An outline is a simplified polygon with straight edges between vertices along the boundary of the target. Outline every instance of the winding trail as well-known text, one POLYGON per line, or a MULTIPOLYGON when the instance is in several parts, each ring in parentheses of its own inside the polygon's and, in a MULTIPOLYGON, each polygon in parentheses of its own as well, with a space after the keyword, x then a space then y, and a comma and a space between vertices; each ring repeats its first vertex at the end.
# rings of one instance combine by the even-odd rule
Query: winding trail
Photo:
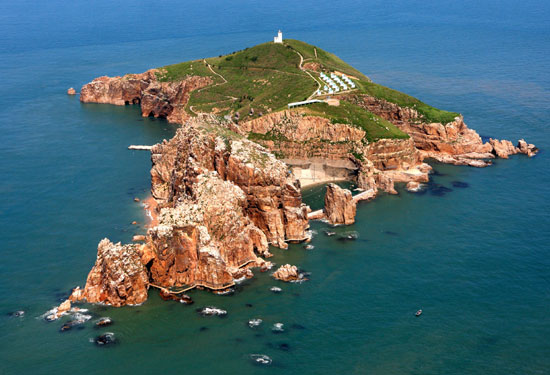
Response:
POLYGON ((318 86, 317 89, 305 100, 309 100, 314 97, 316 92, 321 89, 321 84, 315 79, 311 73, 305 69, 303 67, 303 63, 304 59, 301 53, 293 49, 294 52, 298 54, 300 58, 299 69, 303 71, 307 74, 316 82, 318 86))
MULTIPOLYGON (((214 87, 222 85, 228 83, 228 81, 220 74, 214 71, 209 63, 207 63, 206 59, 203 59, 203 62, 208 68, 212 73, 220 77, 223 81, 224 82, 214 84, 214 85, 204 87, 198 90, 197 91, 197 92, 201 92, 205 89, 210 89, 214 87)), ((189 110, 195 114, 195 115, 199 115, 198 114, 193 108, 193 106, 189 106, 189 110)), ((230 99, 227 99, 233 101, 238 100, 238 98, 230 96, 225 96, 230 99)), ((212 104, 210 103, 204 103, 207 104, 212 104)))

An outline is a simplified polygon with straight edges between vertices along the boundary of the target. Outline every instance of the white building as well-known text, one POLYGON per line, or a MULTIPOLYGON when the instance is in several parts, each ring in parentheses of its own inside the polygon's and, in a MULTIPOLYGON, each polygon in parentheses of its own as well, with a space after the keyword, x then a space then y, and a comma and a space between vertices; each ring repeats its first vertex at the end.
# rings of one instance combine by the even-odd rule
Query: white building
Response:
POLYGON ((283 42, 283 38, 281 30, 279 30, 278 33, 278 35, 274 37, 274 43, 277 43, 282 44, 283 42))

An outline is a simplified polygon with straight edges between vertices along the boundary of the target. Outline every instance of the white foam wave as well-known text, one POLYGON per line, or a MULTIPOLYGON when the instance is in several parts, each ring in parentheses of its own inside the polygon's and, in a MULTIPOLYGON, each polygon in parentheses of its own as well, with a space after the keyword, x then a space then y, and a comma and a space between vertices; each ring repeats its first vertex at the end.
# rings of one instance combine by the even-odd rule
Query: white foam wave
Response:
POLYGON ((268 356, 263 354, 251 354, 250 357, 252 360, 258 364, 265 365, 269 365, 272 363, 272 359, 268 356))
POLYGON ((205 307, 199 311, 202 315, 209 316, 216 315, 220 316, 225 315, 228 313, 226 312, 228 311, 211 306, 207 307, 205 307))
POLYGON ((253 328, 258 326, 264 321, 261 319, 252 319, 248 321, 248 323, 249 327, 253 328))

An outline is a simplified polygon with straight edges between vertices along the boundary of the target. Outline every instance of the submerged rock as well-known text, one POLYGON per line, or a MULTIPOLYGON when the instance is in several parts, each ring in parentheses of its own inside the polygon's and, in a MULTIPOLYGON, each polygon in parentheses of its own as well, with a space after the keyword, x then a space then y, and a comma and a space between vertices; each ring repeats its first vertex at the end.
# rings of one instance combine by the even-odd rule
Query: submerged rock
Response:
POLYGON ((283 290, 279 287, 274 286, 270 288, 270 291, 274 293, 281 293, 282 291, 283 290))
POLYGON ((309 245, 305 245, 304 248, 306 250, 312 250, 316 247, 314 245, 308 244, 309 245))
POLYGON ((193 301, 191 297, 187 295, 182 293, 183 294, 170 293, 168 290, 164 289, 160 289, 159 294, 159 295, 162 299, 166 301, 171 300, 175 301, 188 305, 193 304, 193 301))
POLYGON ((9 316, 16 317, 23 317, 25 315, 25 311, 21 310, 19 310, 9 313, 9 316))
POLYGON ((330 237, 336 235, 336 232, 332 231, 325 230, 327 231, 323 232, 325 233, 325 235, 330 237))
POLYGON ((465 188, 469 187, 469 184, 465 182, 457 181, 452 181, 452 186, 456 188, 465 188))
POLYGON ((350 232, 345 232, 340 234, 338 238, 339 241, 350 241, 357 240, 359 236, 358 232, 354 231, 348 231, 350 232))
POLYGON ((106 333, 96 337, 95 342, 98 346, 110 345, 116 343, 116 339, 114 333, 110 332, 106 333))
POLYGON ((432 195, 439 196, 443 196, 447 193, 452 191, 452 189, 451 189, 439 184, 431 184, 430 187, 430 192, 432 195))
POLYGON ((289 351, 290 349, 290 345, 286 343, 280 343, 278 346, 279 349, 285 351, 289 351))

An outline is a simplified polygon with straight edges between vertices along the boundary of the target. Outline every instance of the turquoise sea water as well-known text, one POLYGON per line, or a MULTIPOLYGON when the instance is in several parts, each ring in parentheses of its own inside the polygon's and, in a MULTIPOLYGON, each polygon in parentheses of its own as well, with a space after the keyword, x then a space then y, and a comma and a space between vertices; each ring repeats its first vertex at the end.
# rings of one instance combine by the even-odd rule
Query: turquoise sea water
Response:
MULTIPOLYGON (((550 175, 547 156, 550 145, 550 7, 545 1, 343 1, 330 4, 309 1, 295 2, 213 1, 201 5, 172 1, 143 2, 99 1, 0 2, 0 178, 0 374, 208 373, 363 374, 548 374, 550 366, 550 175), (144 222, 143 210, 132 198, 148 196, 150 159, 147 153, 127 151, 128 144, 150 144, 172 136, 176 127, 162 121, 141 118, 137 108, 79 104, 78 98, 65 95, 67 87, 77 87, 100 75, 119 75, 181 61, 225 53, 270 40, 280 27, 286 37, 307 41, 337 54, 379 83, 410 93, 435 106, 463 113, 468 124, 483 136, 516 140, 522 136, 543 150, 533 160, 519 155, 482 169, 434 164, 433 182, 453 190, 441 195, 436 184, 422 194, 409 194, 401 188, 399 196, 381 196, 372 202, 359 204, 356 225, 332 229, 337 232, 357 231, 359 239, 346 242, 324 235, 324 223, 313 223, 315 250, 305 250, 302 245, 291 245, 288 251, 274 249, 274 262, 295 264, 311 273, 310 281, 299 285, 274 282, 266 272, 244 283, 233 296, 217 296, 201 291, 191 292, 196 304, 188 306, 162 301, 153 290, 145 305, 118 309, 89 305, 93 317, 110 316, 116 323, 107 329, 95 329, 91 320, 81 328, 60 333, 61 322, 47 323, 39 316, 60 302, 74 285, 83 285, 96 256, 97 243, 103 238, 126 242, 143 228, 130 225, 132 221, 144 222), (88 340, 106 331, 114 332, 119 342, 111 347, 97 347, 88 340), (226 318, 199 316, 195 310, 209 304, 228 310, 226 318), (269 355, 274 361, 270 366, 254 366, 248 355, 256 353, 269 355), (246 323, 250 318, 263 318, 262 326, 252 330, 246 323), (285 332, 274 334, 270 328, 276 322, 284 323, 285 332), (20 308, 27 312, 22 319, 7 315, 20 308), (284 289, 279 295, 268 291, 274 284, 284 289), (417 319, 413 313, 421 307, 425 313, 417 319), (455 187, 457 180, 468 187, 455 187)), ((305 198, 315 207, 322 201, 322 188, 304 191, 305 198)))

